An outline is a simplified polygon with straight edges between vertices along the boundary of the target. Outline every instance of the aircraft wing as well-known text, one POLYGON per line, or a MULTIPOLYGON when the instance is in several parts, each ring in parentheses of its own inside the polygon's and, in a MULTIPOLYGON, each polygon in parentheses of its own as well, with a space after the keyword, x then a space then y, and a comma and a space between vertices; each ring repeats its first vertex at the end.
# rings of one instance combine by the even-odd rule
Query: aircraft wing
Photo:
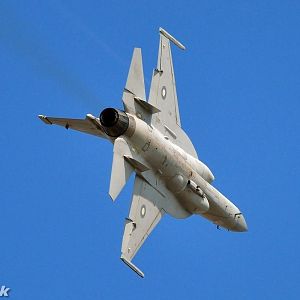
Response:
POLYGON ((88 114, 85 119, 80 119, 62 118, 50 117, 42 115, 39 115, 39 118, 46 124, 51 125, 53 124, 65 127, 67 129, 71 129, 79 131, 93 135, 105 138, 107 138, 107 136, 103 131, 99 122, 97 118, 89 114, 88 114))
POLYGON ((154 189, 143 179, 138 175, 136 175, 135 180, 132 202, 129 216, 126 220, 122 244, 122 252, 121 259, 133 270, 142 277, 144 277, 144 275, 131 261, 147 238, 165 213, 162 207, 161 195, 154 189))
POLYGON ((158 113, 160 119, 172 130, 174 130, 175 125, 181 126, 180 117, 177 98, 176 87, 173 65, 170 44, 170 40, 174 42, 178 46, 182 49, 185 49, 183 45, 181 44, 174 38, 164 30, 160 27, 160 39, 157 66, 153 74, 149 98, 149 103, 158 108, 161 112, 158 113))
POLYGON ((178 105, 175 78, 171 52, 170 41, 183 50, 186 48, 183 45, 167 32, 164 29, 160 28, 160 37, 158 57, 157 66, 153 73, 148 103, 157 109, 152 116, 151 123, 174 143, 183 149, 188 153, 197 159, 197 153, 192 143, 181 127, 180 115, 178 105))

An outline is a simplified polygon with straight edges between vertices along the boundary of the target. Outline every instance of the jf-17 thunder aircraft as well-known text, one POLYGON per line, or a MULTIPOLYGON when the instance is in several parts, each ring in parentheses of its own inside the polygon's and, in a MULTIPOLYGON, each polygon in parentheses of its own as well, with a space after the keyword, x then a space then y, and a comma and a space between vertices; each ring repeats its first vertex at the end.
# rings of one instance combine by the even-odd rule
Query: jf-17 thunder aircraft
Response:
POLYGON ((165 213, 181 220, 195 214, 201 216, 230 231, 241 232, 247 231, 247 225, 244 217, 240 210, 228 199, 210 184, 214 181, 214 176, 208 167, 198 159, 197 153, 191 141, 181 126, 171 52, 170 41, 183 50, 184 46, 166 31, 160 27, 160 39, 157 65, 153 73, 148 101, 146 100, 141 49, 135 47, 133 54, 127 80, 122 97, 124 109, 106 108, 101 112, 99 118, 87 113, 85 119, 58 118, 39 115, 40 119, 47 124, 54 124, 106 139, 113 144, 113 158, 109 190, 109 194, 113 201, 117 198, 132 173, 135 173, 134 186, 129 216, 126 218, 121 250, 121 260, 143 278, 143 273, 132 261, 138 251, 165 213))

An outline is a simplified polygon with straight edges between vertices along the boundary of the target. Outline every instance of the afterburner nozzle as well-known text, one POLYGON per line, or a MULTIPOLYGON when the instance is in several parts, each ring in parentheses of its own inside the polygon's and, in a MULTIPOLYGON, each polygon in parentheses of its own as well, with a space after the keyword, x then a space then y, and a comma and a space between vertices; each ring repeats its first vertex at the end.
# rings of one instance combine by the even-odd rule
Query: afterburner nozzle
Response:
POLYGON ((129 124, 129 119, 126 113, 117 109, 111 108, 106 108, 101 112, 100 117, 100 122, 103 128, 103 129, 108 136, 114 137, 118 137, 125 133, 128 128, 129 124))

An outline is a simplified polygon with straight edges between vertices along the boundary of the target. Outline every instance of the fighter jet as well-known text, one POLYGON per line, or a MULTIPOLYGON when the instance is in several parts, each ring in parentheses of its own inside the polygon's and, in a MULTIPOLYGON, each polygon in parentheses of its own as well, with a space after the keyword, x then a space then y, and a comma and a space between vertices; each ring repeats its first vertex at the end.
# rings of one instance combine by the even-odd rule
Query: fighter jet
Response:
POLYGON ((126 84, 123 93, 123 110, 109 107, 101 111, 99 118, 88 113, 84 119, 57 118, 39 115, 40 119, 47 124, 54 124, 106 139, 113 144, 113 157, 109 191, 110 198, 115 201, 132 173, 135 173, 134 185, 131 206, 128 218, 126 218, 121 250, 121 260, 139 275, 144 278, 143 272, 131 262, 152 231, 166 213, 175 218, 182 219, 194 215, 198 215, 230 231, 243 232, 247 231, 247 224, 241 211, 228 199, 212 185, 214 176, 208 167, 198 159, 197 153, 191 141, 181 126, 174 73, 171 52, 170 41, 184 51, 184 46, 166 31, 160 27, 159 31, 160 39, 157 65, 153 73, 148 101, 146 100, 141 49, 135 47, 133 54, 126 84))

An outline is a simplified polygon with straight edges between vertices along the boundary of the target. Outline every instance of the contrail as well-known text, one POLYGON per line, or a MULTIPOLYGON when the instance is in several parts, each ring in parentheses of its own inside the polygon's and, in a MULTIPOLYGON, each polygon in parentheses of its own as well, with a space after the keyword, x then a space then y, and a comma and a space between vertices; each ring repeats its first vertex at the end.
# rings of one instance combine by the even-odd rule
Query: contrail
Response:
POLYGON ((128 62, 118 55, 107 43, 102 40, 86 25, 83 22, 74 11, 73 11, 68 7, 67 7, 60 1, 58 0, 56 1, 61 10, 61 12, 68 21, 73 23, 72 25, 76 26, 79 30, 87 36, 92 42, 100 47, 115 60, 122 65, 127 66, 128 62))
MULTIPOLYGON (((65 18, 72 22, 74 26, 75 26, 91 39, 92 42, 100 47, 116 61, 123 66, 129 67, 129 62, 121 57, 113 48, 109 46, 109 44, 100 39, 99 38, 87 25, 83 23, 83 22, 74 11, 73 11, 68 7, 65 6, 61 1, 57 0, 57 2, 63 12, 65 18)), ((149 86, 150 82, 150 81, 148 77, 146 75, 144 79, 149 86)))
POLYGON ((5 5, 4 2, 0 2, 1 17, 0 20, 0 41, 3 47, 7 48, 12 53, 22 58, 34 68, 34 70, 43 76, 56 81, 60 87, 73 96, 74 96, 85 105, 89 103, 94 105, 96 100, 99 104, 99 97, 82 83, 83 82, 68 70, 47 48, 43 46, 43 41, 36 38, 34 38, 34 31, 30 27, 31 32, 26 32, 27 24, 15 16, 12 10, 5 5))

